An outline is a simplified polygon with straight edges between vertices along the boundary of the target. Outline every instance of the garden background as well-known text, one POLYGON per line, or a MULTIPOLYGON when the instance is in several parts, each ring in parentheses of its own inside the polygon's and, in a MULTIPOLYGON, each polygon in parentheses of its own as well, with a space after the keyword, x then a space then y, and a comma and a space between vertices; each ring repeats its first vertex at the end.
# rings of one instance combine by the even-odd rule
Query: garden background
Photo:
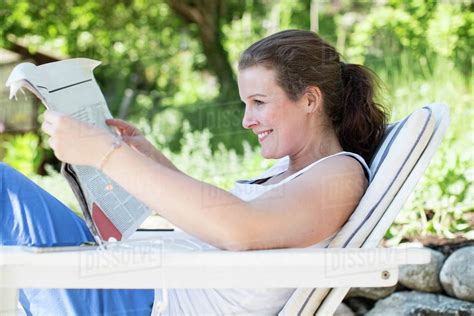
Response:
MULTIPOLYGON (((430 236, 474 239, 474 154, 472 50, 474 30, 473 1, 395 0, 351 1, 345 0, 298 1, 294 0, 186 0, 181 1, 143 0, 3 0, 0 4, 0 57, 0 78, 4 83, 11 62, 4 56, 16 56, 15 62, 30 60, 38 64, 64 58, 87 57, 103 61, 95 73, 113 115, 132 122, 183 171, 196 178, 230 190, 235 180, 255 176, 275 162, 260 158, 257 137, 240 126, 244 107, 238 96, 236 81, 236 64, 240 53, 253 42, 269 34, 288 28, 313 29, 336 47, 347 63, 363 63, 373 69, 384 82, 379 100, 390 109, 392 122, 429 102, 442 102, 450 105, 451 123, 444 140, 428 170, 395 222, 386 234, 387 244, 396 244, 402 240, 430 236)), ((2 161, 20 170, 76 211, 78 207, 72 193, 58 171, 60 165, 46 145, 46 138, 38 128, 44 108, 36 104, 31 111, 18 111, 18 103, 8 100, 4 92, 0 104, 0 157, 2 161), (26 118, 32 126, 22 123, 26 118)))

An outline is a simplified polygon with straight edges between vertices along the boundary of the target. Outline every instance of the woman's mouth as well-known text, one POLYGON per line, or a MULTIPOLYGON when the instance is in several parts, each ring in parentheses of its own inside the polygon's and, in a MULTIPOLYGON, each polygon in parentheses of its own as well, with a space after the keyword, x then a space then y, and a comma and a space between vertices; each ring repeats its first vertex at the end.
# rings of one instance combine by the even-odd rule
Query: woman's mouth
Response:
POLYGON ((268 130, 260 132, 256 135, 258 135, 258 139, 260 143, 263 142, 270 133, 274 131, 272 130, 268 130))

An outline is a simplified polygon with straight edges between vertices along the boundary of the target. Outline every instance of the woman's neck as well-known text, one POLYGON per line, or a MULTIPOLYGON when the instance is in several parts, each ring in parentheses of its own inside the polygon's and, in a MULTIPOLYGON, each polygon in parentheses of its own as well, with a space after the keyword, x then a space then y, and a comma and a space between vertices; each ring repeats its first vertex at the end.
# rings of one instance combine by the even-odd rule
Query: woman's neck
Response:
POLYGON ((289 164, 288 168, 285 172, 285 176, 288 176, 299 171, 314 162, 326 157, 337 153, 343 151, 343 149, 334 131, 322 133, 320 137, 316 137, 299 151, 289 157, 289 164))

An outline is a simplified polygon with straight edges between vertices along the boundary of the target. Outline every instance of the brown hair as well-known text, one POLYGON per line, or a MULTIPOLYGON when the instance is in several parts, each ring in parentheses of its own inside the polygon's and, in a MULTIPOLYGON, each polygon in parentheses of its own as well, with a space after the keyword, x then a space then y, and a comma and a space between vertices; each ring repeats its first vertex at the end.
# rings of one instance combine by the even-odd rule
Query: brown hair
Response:
POLYGON ((261 65, 275 70, 278 84, 282 87, 290 99, 295 101, 301 97, 309 86, 317 86, 321 91, 324 100, 323 105, 324 111, 331 122, 343 149, 359 154, 368 162, 383 135, 387 117, 384 107, 374 101, 378 79, 372 71, 362 65, 341 63, 339 54, 336 49, 327 43, 314 32, 299 30, 286 30, 259 40, 244 51, 239 60, 239 70, 257 65, 261 65))

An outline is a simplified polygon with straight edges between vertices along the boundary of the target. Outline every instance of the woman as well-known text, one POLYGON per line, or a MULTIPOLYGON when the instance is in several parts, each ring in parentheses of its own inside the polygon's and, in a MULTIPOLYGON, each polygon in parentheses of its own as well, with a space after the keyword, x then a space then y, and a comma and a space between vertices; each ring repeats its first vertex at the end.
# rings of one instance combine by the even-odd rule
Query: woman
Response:
MULTIPOLYGON (((261 145, 261 156, 270 159, 288 157, 287 163, 268 170, 264 178, 237 182, 231 193, 194 179, 180 171, 129 124, 119 120, 108 120, 108 124, 117 128, 122 134, 124 143, 117 142, 117 137, 104 130, 84 124, 62 114, 46 111, 42 129, 50 135, 49 144, 59 159, 70 163, 97 167, 172 223, 210 245, 229 250, 240 250, 297 247, 320 247, 326 245, 345 222, 357 205, 371 178, 366 163, 383 133, 386 116, 381 106, 374 102, 374 81, 371 73, 363 66, 341 62, 338 52, 313 32, 288 30, 270 36, 255 43, 243 53, 239 62, 239 94, 246 107, 242 125, 255 133, 261 145), (214 194, 203 194, 203 190, 208 190, 214 194)), ((10 168, 2 165, 2 224, 3 244, 46 244, 79 243, 92 239, 84 223, 59 202, 10 168), (52 235, 36 233, 45 231, 45 225, 52 235), (68 232, 61 229, 67 222, 68 232)), ((21 302, 27 311, 41 313, 104 313, 149 314, 153 303, 153 290, 34 290, 28 289, 21 292, 21 302)), ((282 308, 294 289, 232 289, 190 290, 170 290, 168 314, 275 314, 282 308)))

